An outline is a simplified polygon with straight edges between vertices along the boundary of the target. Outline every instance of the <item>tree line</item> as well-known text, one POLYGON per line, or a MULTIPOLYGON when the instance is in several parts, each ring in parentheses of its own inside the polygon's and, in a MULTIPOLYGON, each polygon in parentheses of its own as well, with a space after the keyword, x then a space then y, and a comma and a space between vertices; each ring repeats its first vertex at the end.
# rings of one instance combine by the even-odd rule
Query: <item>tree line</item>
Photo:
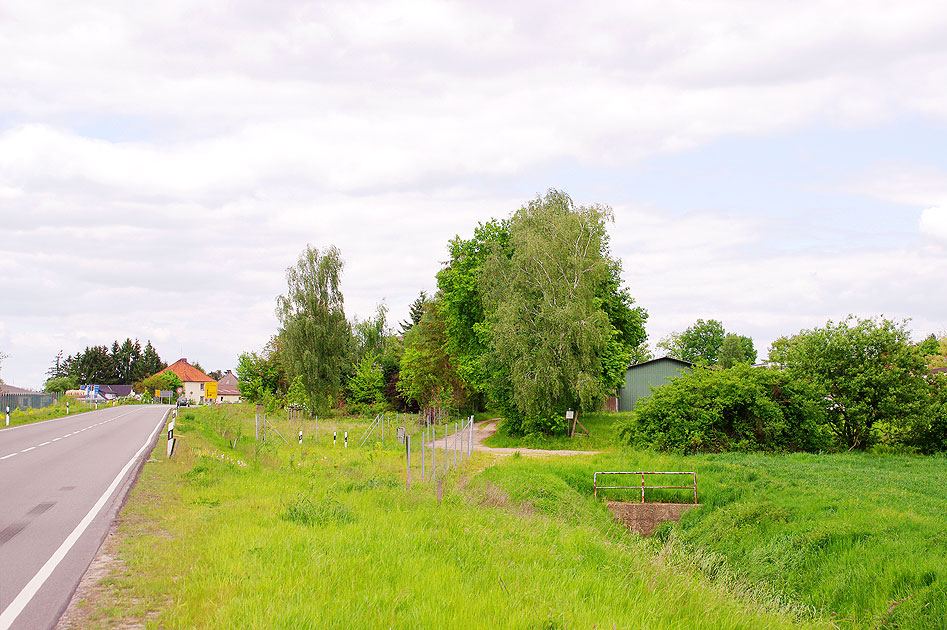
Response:
POLYGON ((606 206, 578 206, 563 191, 551 190, 524 205, 510 217, 481 223, 468 240, 457 237, 448 244, 450 259, 437 275, 437 291, 431 297, 422 291, 397 333, 388 324, 385 304, 364 321, 346 319, 339 281, 344 265, 340 252, 332 246, 322 250, 308 246, 287 273, 287 293, 276 300, 280 328, 261 353, 243 353, 236 370, 244 397, 272 404, 301 404, 315 412, 343 404, 357 409, 443 407, 474 410, 488 407, 502 412, 512 433, 564 430, 564 410, 595 410, 622 382, 627 366, 647 355, 645 324, 648 312, 635 304, 627 287, 622 286, 620 262, 610 254, 607 226, 614 218, 606 206))
POLYGON ((122 342, 116 340, 109 346, 105 345, 87 346, 83 351, 64 357, 63 351, 59 351, 47 373, 48 378, 43 389, 52 392, 63 392, 69 389, 74 389, 84 384, 133 385, 167 367, 149 340, 143 348, 138 339, 127 338, 122 342))
MULTIPOLYGON (((501 414, 509 434, 565 432, 565 410, 595 411, 623 385, 627 366, 651 359, 645 328, 648 316, 621 281, 621 262, 610 254, 608 227, 614 216, 606 205, 579 206, 564 192, 550 189, 505 218, 479 223, 470 238, 455 237, 448 244, 449 259, 437 275, 434 295, 421 292, 397 332, 389 326, 384 303, 367 320, 347 319, 339 282, 345 265, 339 249, 307 247, 287 273, 287 292, 277 298, 278 330, 262 351, 241 354, 237 370, 243 397, 273 406, 295 405, 319 414, 336 407, 366 413, 388 409, 450 408, 467 412, 488 408, 501 414)), ((622 431, 630 442, 689 452, 740 449, 795 450, 865 449, 881 443, 927 451, 944 448, 944 379, 931 372, 941 355, 947 357, 947 341, 933 336, 913 345, 904 322, 850 319, 777 340, 770 349, 768 365, 759 366, 752 338, 725 329, 721 321, 698 319, 692 326, 659 340, 657 350, 697 365, 695 372, 653 392, 622 431)))

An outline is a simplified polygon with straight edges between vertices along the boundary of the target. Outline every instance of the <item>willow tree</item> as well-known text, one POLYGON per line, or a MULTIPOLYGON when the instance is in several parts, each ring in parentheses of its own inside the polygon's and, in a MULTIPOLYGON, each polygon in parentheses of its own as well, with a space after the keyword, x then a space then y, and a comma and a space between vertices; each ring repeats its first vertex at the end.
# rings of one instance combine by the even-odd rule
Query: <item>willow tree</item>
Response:
POLYGON ((565 431, 564 412, 569 409, 591 411, 599 408, 609 393, 621 384, 633 350, 644 337, 643 323, 646 312, 632 307, 630 295, 619 286, 620 263, 609 255, 607 223, 614 220, 608 206, 576 206, 567 194, 553 189, 517 211, 510 220, 508 247, 495 247, 481 277, 489 348, 485 360, 491 402, 502 412, 511 433, 565 431))
POLYGON ((333 245, 323 251, 308 245, 299 257, 296 266, 287 268, 287 294, 277 297, 277 315, 281 325, 279 336, 283 344, 284 359, 291 382, 299 379, 309 400, 311 411, 324 411, 341 391, 343 369, 350 346, 351 330, 344 313, 343 298, 340 288, 340 277, 344 264, 339 250, 333 245))

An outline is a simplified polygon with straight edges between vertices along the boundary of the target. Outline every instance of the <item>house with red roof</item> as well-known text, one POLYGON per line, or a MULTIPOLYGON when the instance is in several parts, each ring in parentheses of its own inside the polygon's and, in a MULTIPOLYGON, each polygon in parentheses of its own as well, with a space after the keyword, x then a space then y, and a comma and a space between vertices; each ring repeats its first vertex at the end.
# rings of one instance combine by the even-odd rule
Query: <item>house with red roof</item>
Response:
POLYGON ((182 358, 158 373, 173 372, 182 380, 184 390, 182 395, 194 404, 212 403, 216 401, 216 380, 209 376, 199 369, 189 364, 186 358, 182 358), (208 388, 206 384, 213 384, 215 387, 208 388), (210 395, 205 397, 205 392, 210 395))

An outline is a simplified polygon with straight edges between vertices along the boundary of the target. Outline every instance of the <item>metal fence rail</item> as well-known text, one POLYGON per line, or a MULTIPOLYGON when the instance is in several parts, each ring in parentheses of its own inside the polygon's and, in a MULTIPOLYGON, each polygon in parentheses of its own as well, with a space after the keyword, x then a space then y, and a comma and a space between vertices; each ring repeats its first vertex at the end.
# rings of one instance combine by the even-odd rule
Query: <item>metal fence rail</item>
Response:
POLYGON ((676 472, 662 471, 602 471, 593 473, 593 492, 596 499, 598 489, 604 490, 613 489, 634 490, 640 488, 641 492, 641 503, 645 503, 645 489, 693 489, 694 495, 694 503, 697 504, 697 483, 696 472, 692 471, 680 471, 676 472), (645 486, 645 475, 693 475, 693 485, 685 486, 645 486), (641 475, 641 484, 633 486, 599 486, 597 480, 598 475, 641 475))

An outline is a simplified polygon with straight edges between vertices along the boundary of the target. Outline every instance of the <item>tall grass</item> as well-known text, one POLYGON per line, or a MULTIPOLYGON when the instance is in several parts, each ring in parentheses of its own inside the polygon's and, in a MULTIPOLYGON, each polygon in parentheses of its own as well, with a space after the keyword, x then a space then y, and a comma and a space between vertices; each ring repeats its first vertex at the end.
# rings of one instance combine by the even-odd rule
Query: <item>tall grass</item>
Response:
POLYGON ((627 534, 577 483, 580 474, 542 464, 533 478, 523 459, 509 458, 496 463, 484 453, 447 477, 442 503, 431 483, 417 483, 405 491, 402 447, 392 440, 378 441, 360 449, 353 446, 353 432, 368 425, 364 419, 321 422, 319 439, 287 444, 276 438, 263 447, 253 437, 253 414, 239 408, 185 411, 176 424, 181 442, 174 460, 167 461, 160 443, 124 510, 119 549, 123 563, 108 579, 106 593, 94 603, 93 624, 110 627, 135 620, 157 628, 785 628, 813 625, 742 602, 711 584, 696 571, 674 569, 657 562, 647 542, 627 534), (350 427, 350 449, 331 446, 331 431, 350 427))

